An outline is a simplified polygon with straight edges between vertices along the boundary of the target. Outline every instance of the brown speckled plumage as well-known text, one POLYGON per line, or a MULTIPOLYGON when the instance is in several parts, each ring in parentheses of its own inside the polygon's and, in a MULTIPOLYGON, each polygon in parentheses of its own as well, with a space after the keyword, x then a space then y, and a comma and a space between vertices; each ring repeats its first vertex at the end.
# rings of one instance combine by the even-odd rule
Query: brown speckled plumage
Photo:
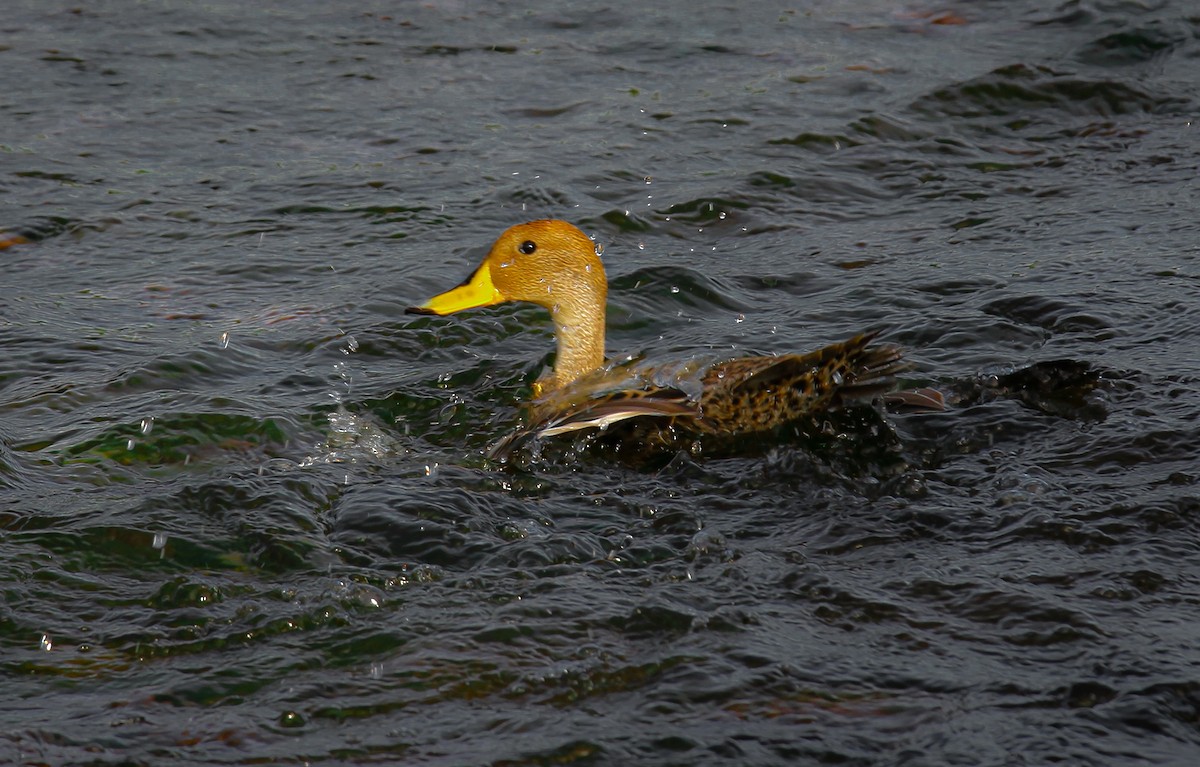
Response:
POLYGON ((703 385, 697 429, 706 433, 743 433, 769 430, 800 417, 840 404, 849 399, 868 399, 891 388, 891 376, 903 367, 900 350, 890 345, 868 346, 875 334, 861 334, 843 342, 830 345, 810 353, 767 357, 740 358, 717 364, 708 369, 702 379, 703 385))

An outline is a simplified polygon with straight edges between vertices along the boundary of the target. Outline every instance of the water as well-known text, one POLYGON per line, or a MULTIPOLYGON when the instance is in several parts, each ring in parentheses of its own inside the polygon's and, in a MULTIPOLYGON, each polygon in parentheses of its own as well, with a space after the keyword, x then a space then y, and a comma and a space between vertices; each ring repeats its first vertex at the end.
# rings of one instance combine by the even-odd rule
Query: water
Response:
POLYGON ((0 304, 0 664, 4 693, 0 760, 29 764, 419 763, 424 764, 1194 764, 1200 754, 1200 572, 1197 134, 1200 16, 1187 2, 824 3, 788 7, 562 3, 540 10, 477 2, 325 4, 14 2, 5 9, 0 58, 0 222, 8 242, 0 304), (914 384, 943 388, 954 407, 939 415, 849 416, 822 443, 763 445, 760 454, 718 459, 683 457, 655 471, 547 447, 528 470, 493 468, 480 455, 508 426, 553 347, 549 316, 534 307, 506 306, 443 319, 404 317, 402 308, 459 282, 506 225, 545 215, 572 219, 603 244, 610 283, 609 351, 614 357, 806 350, 873 326, 911 351, 914 384))

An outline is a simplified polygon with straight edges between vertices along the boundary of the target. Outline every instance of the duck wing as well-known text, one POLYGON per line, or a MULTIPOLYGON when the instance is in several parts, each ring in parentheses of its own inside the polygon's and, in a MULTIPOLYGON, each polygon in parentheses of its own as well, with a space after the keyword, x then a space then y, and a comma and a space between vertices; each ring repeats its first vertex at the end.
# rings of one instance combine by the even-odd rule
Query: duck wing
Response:
POLYGON ((610 392, 580 400, 552 399, 536 404, 531 410, 529 424, 507 435, 489 449, 487 456, 495 460, 504 460, 514 451, 531 440, 594 429, 604 430, 617 423, 635 418, 673 419, 681 418, 693 421, 699 417, 699 405, 682 390, 668 387, 654 387, 648 389, 610 392))

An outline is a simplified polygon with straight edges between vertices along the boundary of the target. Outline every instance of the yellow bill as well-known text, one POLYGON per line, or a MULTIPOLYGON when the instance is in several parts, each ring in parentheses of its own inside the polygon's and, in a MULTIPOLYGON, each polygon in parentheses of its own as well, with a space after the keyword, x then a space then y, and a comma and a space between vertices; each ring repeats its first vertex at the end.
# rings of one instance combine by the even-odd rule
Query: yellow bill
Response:
POLYGON ((466 281, 457 287, 433 297, 421 305, 407 308, 405 313, 414 314, 424 314, 447 315, 467 309, 493 305, 505 301, 492 282, 488 266, 485 262, 466 281))

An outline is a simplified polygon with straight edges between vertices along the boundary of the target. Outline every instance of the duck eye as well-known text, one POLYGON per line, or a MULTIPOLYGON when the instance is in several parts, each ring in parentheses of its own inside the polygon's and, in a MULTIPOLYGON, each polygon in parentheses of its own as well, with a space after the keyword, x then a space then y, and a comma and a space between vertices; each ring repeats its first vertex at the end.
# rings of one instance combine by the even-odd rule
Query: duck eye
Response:
POLYGON ((535 252, 538 246, 532 241, 524 241, 519 247, 519 251, 524 254, 529 255, 535 252))

